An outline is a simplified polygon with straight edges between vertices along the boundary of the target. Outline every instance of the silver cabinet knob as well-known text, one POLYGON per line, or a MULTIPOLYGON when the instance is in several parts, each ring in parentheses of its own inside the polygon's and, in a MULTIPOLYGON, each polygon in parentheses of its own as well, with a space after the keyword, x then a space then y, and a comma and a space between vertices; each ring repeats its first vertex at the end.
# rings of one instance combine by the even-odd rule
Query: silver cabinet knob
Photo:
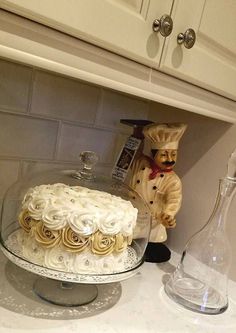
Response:
POLYGON ((192 48, 195 43, 196 39, 196 34, 194 30, 190 28, 186 30, 185 33, 179 33, 177 37, 177 43, 180 44, 184 44, 184 46, 188 49, 192 48))
POLYGON ((169 15, 165 14, 160 19, 156 19, 153 21, 153 25, 152 27, 154 32, 160 32, 160 34, 164 37, 166 37, 170 35, 173 29, 173 23, 172 19, 169 15))

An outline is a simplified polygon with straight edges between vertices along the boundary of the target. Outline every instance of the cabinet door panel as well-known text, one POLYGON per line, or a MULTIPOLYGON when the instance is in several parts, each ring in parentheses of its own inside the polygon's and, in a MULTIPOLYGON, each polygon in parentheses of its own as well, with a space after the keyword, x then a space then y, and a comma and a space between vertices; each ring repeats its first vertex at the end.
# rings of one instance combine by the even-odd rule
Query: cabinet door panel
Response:
POLYGON ((169 14, 172 6, 173 0, 0 0, 0 7, 36 21, 92 43, 153 67, 158 67, 163 46, 164 38, 158 33, 153 33, 152 28, 152 23, 154 19, 159 18, 164 14, 169 14))
POLYGON ((172 16, 174 23, 174 27, 171 39, 167 40, 164 49, 160 69, 165 72, 205 88, 232 99, 236 101, 236 18, 236 0, 176 0, 174 6, 172 16), (177 45, 177 35, 181 32, 185 32, 188 28, 192 28, 196 31, 197 39, 195 44, 192 49, 187 49, 182 45, 177 45))

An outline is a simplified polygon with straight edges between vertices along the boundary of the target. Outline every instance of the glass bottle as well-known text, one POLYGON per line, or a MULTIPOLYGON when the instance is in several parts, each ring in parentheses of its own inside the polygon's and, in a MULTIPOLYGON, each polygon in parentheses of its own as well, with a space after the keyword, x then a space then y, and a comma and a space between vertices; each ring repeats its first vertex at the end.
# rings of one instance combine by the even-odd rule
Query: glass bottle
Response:
POLYGON ((225 230, 228 210, 233 197, 236 192, 236 150, 230 157, 228 164, 228 173, 226 177, 220 180, 218 193, 214 209, 206 225, 187 242, 180 261, 176 269, 165 285, 165 291, 169 297, 178 303, 191 310, 207 314, 216 314, 221 313, 227 309, 228 305, 227 284, 228 286, 228 273, 231 262, 231 248, 225 230))

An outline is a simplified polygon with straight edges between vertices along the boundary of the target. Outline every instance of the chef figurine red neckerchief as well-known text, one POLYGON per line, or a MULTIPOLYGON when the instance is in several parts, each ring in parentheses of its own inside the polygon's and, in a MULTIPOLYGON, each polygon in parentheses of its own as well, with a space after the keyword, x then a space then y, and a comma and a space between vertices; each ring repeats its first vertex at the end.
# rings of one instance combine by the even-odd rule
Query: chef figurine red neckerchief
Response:
POLYGON ((132 165, 132 174, 130 182, 130 186, 141 195, 148 205, 152 214, 152 225, 149 242, 156 243, 164 242, 167 238, 166 228, 172 228, 176 226, 175 216, 180 208, 182 199, 182 186, 179 178, 172 169, 176 163, 178 144, 187 126, 184 124, 172 123, 174 124, 152 124, 144 127, 143 132, 145 139, 148 140, 151 145, 151 150, 153 159, 142 154, 136 157, 132 165))

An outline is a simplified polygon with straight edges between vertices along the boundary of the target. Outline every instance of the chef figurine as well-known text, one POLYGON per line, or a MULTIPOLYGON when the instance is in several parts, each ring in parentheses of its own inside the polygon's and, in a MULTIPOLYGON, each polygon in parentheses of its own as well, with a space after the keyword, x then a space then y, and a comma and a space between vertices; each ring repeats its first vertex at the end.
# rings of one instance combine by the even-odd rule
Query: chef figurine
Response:
POLYGON ((178 123, 168 124, 157 124, 153 123, 144 127, 143 132, 145 139, 150 142, 152 158, 141 153, 137 154, 132 164, 132 173, 130 181, 130 186, 141 195, 148 205, 152 214, 152 226, 148 245, 145 254, 145 260, 151 262, 163 262, 170 259, 171 252, 163 243, 167 238, 166 228, 174 228, 176 225, 175 215, 180 209, 182 197, 182 188, 180 178, 172 171, 177 159, 177 152, 179 141, 186 129, 187 125, 178 123))

